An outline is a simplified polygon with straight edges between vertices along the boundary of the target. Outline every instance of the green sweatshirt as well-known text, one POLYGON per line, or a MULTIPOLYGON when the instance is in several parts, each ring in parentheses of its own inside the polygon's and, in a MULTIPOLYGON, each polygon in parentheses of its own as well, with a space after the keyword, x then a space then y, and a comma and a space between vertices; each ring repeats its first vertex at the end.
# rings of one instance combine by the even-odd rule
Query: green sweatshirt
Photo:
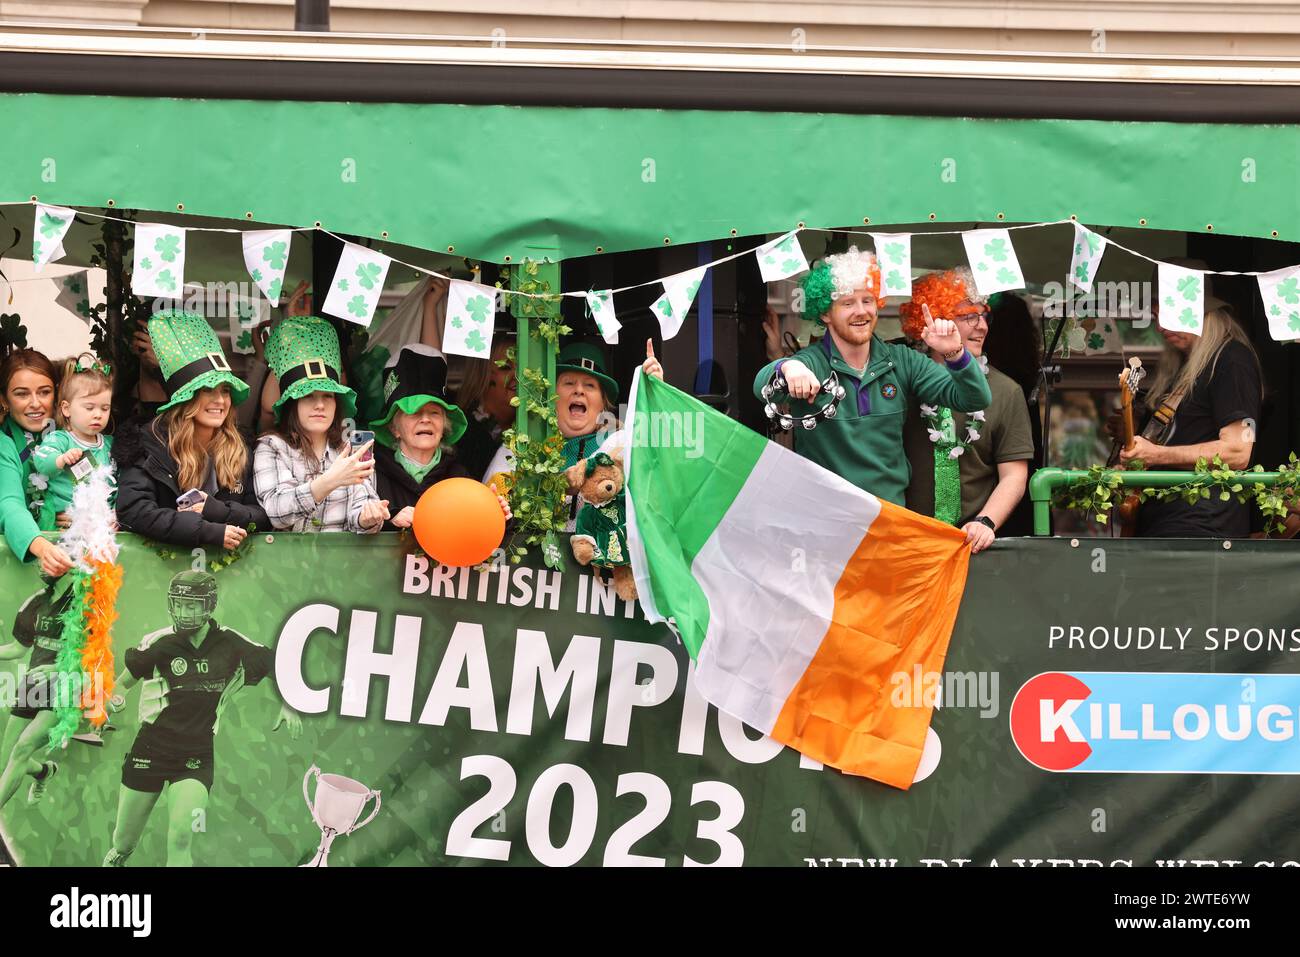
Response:
MULTIPOLYGON (((11 551, 23 561, 31 560, 29 546, 40 530, 35 519, 41 509, 42 489, 31 483, 31 477, 35 471, 31 456, 34 444, 39 441, 39 437, 26 432, 10 419, 6 419, 0 429, 0 527, 11 551)), ((37 473, 40 485, 44 486, 46 480, 37 473)))
MULTIPOLYGON (((904 451, 903 432, 907 408, 920 402, 972 413, 985 408, 992 402, 988 382, 969 352, 953 363, 941 365, 905 345, 888 343, 876 336, 872 339, 869 363, 862 378, 844 361, 829 335, 794 355, 821 381, 834 370, 847 393, 831 420, 820 419, 811 431, 795 425, 795 451, 881 499, 903 506, 911 469, 904 451)), ((789 403, 791 414, 805 415, 826 402, 820 392, 811 403, 782 396, 775 401, 789 403)), ((755 378, 754 393, 758 398, 779 363, 790 360, 779 360, 764 367, 755 378)))
POLYGON ((41 527, 47 530, 54 527, 54 517, 60 512, 66 511, 71 503, 76 480, 71 471, 71 467, 59 468, 56 463, 59 456, 72 449, 79 448, 84 452, 83 460, 90 458, 96 468, 106 465, 112 466, 111 451, 112 438, 101 434, 99 446, 89 446, 77 439, 70 431, 57 430, 50 433, 33 453, 32 458, 36 469, 49 479, 40 520, 41 527))

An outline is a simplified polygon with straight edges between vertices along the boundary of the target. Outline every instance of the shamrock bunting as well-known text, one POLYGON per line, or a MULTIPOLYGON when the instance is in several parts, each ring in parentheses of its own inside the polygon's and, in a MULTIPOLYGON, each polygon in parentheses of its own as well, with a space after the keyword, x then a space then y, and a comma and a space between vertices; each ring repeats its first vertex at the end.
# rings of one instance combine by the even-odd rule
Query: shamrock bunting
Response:
POLYGON ((283 282, 288 261, 292 235, 291 229, 277 230, 261 230, 249 231, 242 234, 243 254, 246 267, 251 277, 270 301, 272 306, 278 306, 283 289, 283 282))
POLYGON ((1107 242, 1104 238, 1075 222, 1075 238, 1068 280, 1085 293, 1090 291, 1107 242))
POLYGON ((232 352, 236 354, 251 354, 255 352, 253 345, 254 330, 263 323, 269 321, 271 304, 267 299, 259 297, 253 300, 239 299, 231 299, 227 303, 232 352))
POLYGON ((912 279, 912 236, 908 234, 871 233, 881 273, 881 297, 896 296, 906 298, 911 297, 912 279))
POLYGON ((603 291, 587 291, 586 296, 587 305, 598 327, 605 342, 611 345, 616 345, 621 324, 616 317, 613 305, 612 294, 609 290, 603 291))
POLYGON ((181 299, 185 264, 186 232, 183 228, 169 225, 140 223, 135 228, 134 265, 131 281, 132 291, 136 296, 181 299))
POLYGON ((484 359, 489 358, 493 341, 496 289, 472 282, 452 280, 448 291, 445 326, 443 336, 443 351, 448 354, 455 354, 484 359))
POLYGON ((1162 262, 1158 266, 1158 319, 1160 327, 1174 331, 1200 335, 1203 326, 1205 273, 1162 262))
POLYGON ((776 239, 760 246, 755 251, 763 282, 773 282, 807 271, 809 267, 797 237, 797 231, 792 231, 776 239))
POLYGON ((1290 266, 1257 276, 1257 282, 1268 320, 1270 334, 1276 341, 1289 341, 1300 339, 1300 266, 1290 266))
MULTIPOLYGON (((321 308, 326 313, 365 326, 370 324, 380 297, 391 260, 382 253, 351 243, 345 243, 328 293, 321 308)), ((287 246, 284 254, 287 260, 287 246)))
POLYGON ((56 206, 48 206, 37 204, 35 208, 35 214, 32 247, 32 256, 35 269, 38 273, 45 264, 58 261, 66 255, 62 242, 75 214, 74 210, 56 206))
POLYGON ((51 279, 58 291, 54 304, 62 307, 89 325, 93 319, 89 299, 88 271, 82 270, 51 279))
POLYGON ((679 331, 705 277, 708 267, 704 266, 661 279, 665 292, 652 304, 651 309, 659 322, 664 340, 673 338, 679 331))
POLYGON ((1025 280, 1011 241, 1009 231, 1005 229, 986 229, 964 232, 961 236, 979 293, 986 296, 999 291, 1025 288, 1025 280))

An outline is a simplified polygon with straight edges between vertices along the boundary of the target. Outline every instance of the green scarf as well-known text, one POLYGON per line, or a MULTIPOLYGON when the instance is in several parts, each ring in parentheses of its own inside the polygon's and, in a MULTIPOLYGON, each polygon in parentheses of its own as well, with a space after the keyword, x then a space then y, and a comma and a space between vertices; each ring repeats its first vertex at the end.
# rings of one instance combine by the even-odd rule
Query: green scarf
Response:
POLYGON ((413 480, 419 483, 439 464, 442 452, 441 447, 435 450, 434 455, 427 464, 422 465, 411 460, 404 456, 400 450, 394 450, 394 455, 396 460, 413 480))

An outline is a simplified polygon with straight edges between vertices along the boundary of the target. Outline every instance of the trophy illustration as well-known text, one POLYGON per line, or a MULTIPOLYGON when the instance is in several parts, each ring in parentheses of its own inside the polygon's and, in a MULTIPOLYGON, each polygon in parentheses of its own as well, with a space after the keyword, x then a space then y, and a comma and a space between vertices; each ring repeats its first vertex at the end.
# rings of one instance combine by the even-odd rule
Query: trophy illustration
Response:
POLYGON ((322 772, 313 764, 304 776, 303 787, 304 798, 315 822, 322 830, 321 841, 315 856, 302 867, 328 867, 328 853, 334 838, 340 834, 349 834, 372 821, 380 809, 380 792, 369 788, 357 781, 341 775, 322 772), (357 823, 366 802, 372 796, 375 800, 374 807, 365 819, 357 823), (314 773, 317 777, 314 806, 308 790, 308 781, 314 773))

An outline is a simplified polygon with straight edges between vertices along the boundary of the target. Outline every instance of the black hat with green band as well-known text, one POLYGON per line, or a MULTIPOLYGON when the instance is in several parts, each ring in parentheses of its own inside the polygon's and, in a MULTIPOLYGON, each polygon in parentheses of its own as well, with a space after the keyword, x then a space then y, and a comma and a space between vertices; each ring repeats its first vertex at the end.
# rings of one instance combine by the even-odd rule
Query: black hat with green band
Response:
POLYGON ((558 355, 556 369, 557 382, 560 374, 567 371, 590 375, 599 382, 608 402, 617 403, 620 394, 618 383, 607 374, 603 350, 593 343, 575 342, 564 347, 558 355))
POLYGON ((467 427, 467 420, 462 410, 446 398, 447 362, 442 353, 431 347, 420 344, 402 346, 395 358, 390 359, 385 368, 383 382, 385 416, 370 423, 377 442, 392 448, 396 443, 391 431, 388 427, 397 412, 414 415, 427 404, 433 403, 445 409, 449 428, 444 441, 452 445, 461 438, 467 427))

